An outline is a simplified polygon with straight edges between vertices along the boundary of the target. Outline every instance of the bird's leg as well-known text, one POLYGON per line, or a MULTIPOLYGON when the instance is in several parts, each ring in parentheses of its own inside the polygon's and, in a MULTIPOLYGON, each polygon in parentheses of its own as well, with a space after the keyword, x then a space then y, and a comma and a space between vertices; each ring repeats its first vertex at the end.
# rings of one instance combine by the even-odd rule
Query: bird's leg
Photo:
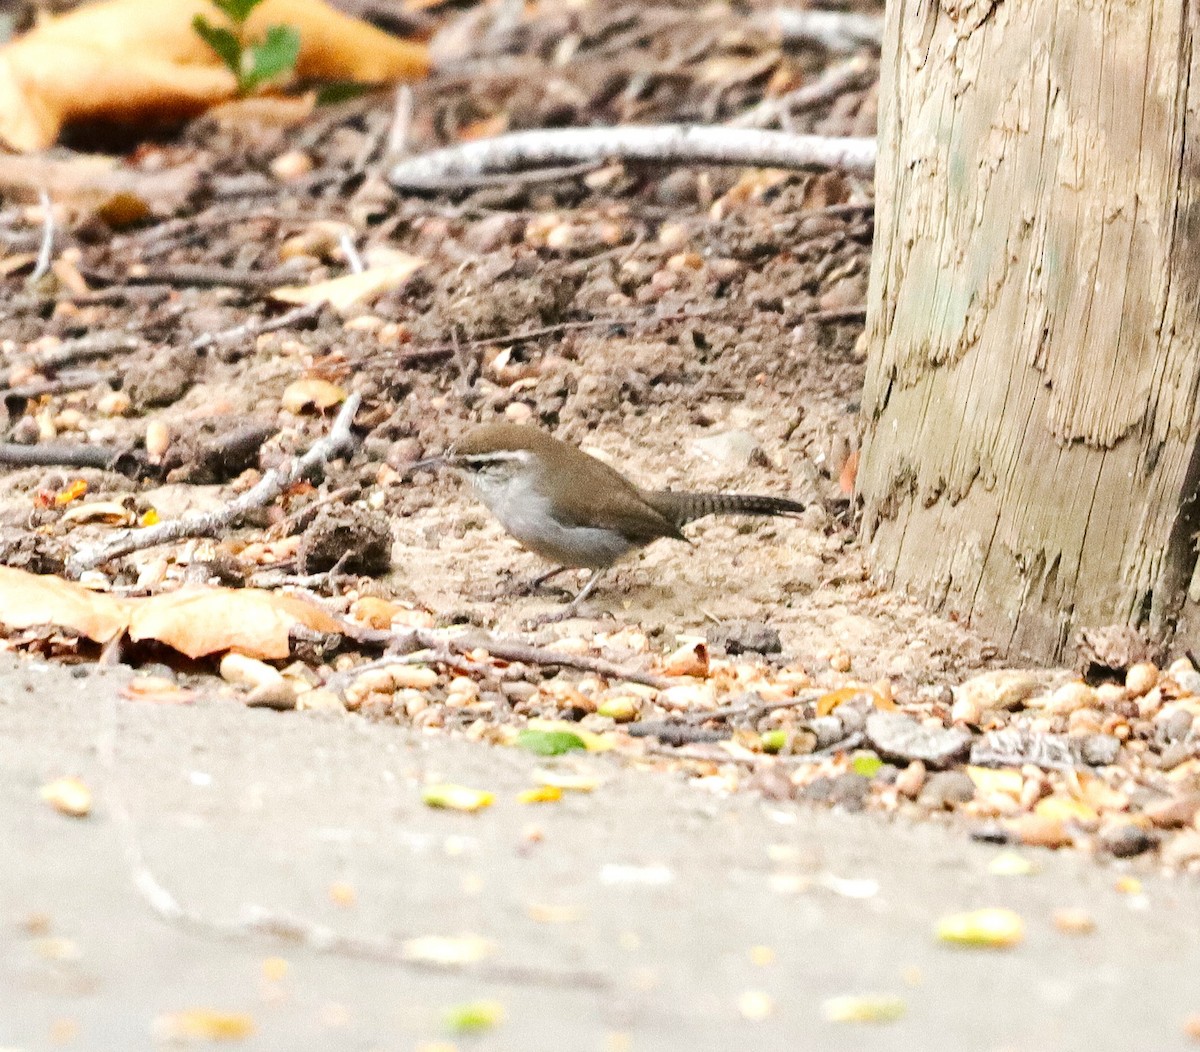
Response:
POLYGON ((580 607, 592 593, 606 572, 603 568, 592 571, 590 578, 579 592, 572 600, 553 612, 541 615, 532 619, 530 625, 534 627, 546 624, 559 622, 576 616, 580 607))
POLYGON ((511 581, 502 588, 497 598, 508 598, 531 595, 538 591, 544 584, 560 574, 566 572, 570 567, 559 567, 530 580, 516 581, 511 581))

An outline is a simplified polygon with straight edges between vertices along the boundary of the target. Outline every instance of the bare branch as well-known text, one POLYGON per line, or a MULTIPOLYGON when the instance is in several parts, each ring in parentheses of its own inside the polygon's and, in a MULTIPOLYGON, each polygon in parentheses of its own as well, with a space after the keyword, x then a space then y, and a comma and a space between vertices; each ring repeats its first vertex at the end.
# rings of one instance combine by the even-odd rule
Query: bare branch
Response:
POLYGON ((520 132, 443 149, 403 161, 393 167, 388 178, 397 189, 430 192, 453 189, 457 183, 476 179, 498 171, 518 171, 535 167, 590 163, 611 159, 668 164, 715 164, 807 170, 835 168, 866 177, 873 174, 877 150, 874 138, 805 136, 776 131, 693 125, 659 125, 556 129, 520 132))
POLYGON ((32 284, 41 279, 50 269, 53 258, 53 252, 56 230, 52 202, 48 193, 43 188, 39 193, 39 201, 42 212, 43 226, 42 237, 36 262, 33 270, 29 276, 28 282, 32 284))
POLYGON ((187 514, 178 519, 141 529, 121 531, 101 545, 77 553, 68 560, 67 572, 74 577, 114 558, 188 537, 211 536, 236 523, 249 512, 267 505, 295 483, 337 456, 353 448, 352 423, 362 397, 354 393, 348 398, 338 415, 329 434, 315 443, 304 455, 296 458, 286 465, 268 472, 256 485, 218 511, 187 514))

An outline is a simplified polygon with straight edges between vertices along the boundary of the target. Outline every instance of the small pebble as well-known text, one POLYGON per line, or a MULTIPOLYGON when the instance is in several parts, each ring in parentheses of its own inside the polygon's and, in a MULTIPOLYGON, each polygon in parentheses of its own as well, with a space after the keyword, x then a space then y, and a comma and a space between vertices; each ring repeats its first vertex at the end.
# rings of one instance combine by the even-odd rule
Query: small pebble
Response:
POLYGON ((1090 934, 1096 929, 1095 921, 1086 910, 1079 908, 1064 908, 1053 911, 1053 923, 1059 931, 1069 934, 1090 934))
POLYGON ((944 771, 934 773, 925 782, 919 794, 918 804, 931 810, 946 810, 971 801, 975 794, 975 785, 971 778, 963 771, 944 771))
POLYGON ((1092 734, 1081 743, 1081 757, 1084 763, 1090 766, 1108 766, 1116 763, 1121 749, 1121 741, 1114 737, 1104 734, 1092 734))
POLYGON ((1026 670, 1012 669, 999 669, 979 674, 970 678, 954 689, 955 700, 969 699, 984 711, 991 709, 1019 709, 1026 700, 1033 695, 1039 686, 1038 678, 1026 670))
POLYGON ((1102 848, 1117 858, 1133 857, 1153 848, 1157 845, 1157 838, 1147 831, 1127 821, 1123 821, 1101 830, 1100 841, 1102 848))
POLYGON ((1140 697, 1145 694, 1157 684, 1159 676, 1158 668, 1153 664, 1148 662, 1140 662, 1131 666, 1127 671, 1125 685, 1131 697, 1140 697))
POLYGON ((728 655, 737 656, 746 653, 774 654, 782 652, 782 643, 778 631, 769 625, 761 622, 747 621, 734 621, 712 626, 707 630, 707 639, 710 645, 723 648, 728 655))

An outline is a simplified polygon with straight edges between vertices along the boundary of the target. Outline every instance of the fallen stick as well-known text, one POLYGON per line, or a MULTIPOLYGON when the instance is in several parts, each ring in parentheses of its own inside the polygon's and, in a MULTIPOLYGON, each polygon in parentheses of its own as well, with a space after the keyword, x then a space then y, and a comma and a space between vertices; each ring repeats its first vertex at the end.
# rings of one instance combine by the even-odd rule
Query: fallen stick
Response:
POLYGON ((19 466, 86 468, 114 471, 133 477, 139 476, 146 468, 145 458, 132 449, 97 445, 55 442, 26 445, 11 443, 0 443, 0 465, 19 466))
POLYGON ((766 128, 777 122, 783 122, 786 128, 787 118, 799 111, 813 108, 833 101, 844 92, 866 84, 875 74, 869 61, 864 56, 856 56, 825 71, 819 79, 780 96, 765 98, 754 106, 725 122, 727 127, 766 128))
POLYGON ((463 180, 468 189, 476 179, 498 171, 518 172, 530 168, 599 162, 609 159, 667 164, 712 164, 805 170, 838 169, 866 177, 873 174, 877 152, 874 138, 805 136, 767 130, 691 125, 661 125, 555 129, 519 132, 442 149, 402 161, 391 169, 389 180, 399 190, 433 192, 453 189, 463 180))
POLYGON ((266 506, 295 483, 340 454, 350 450, 354 443, 351 427, 362 397, 354 394, 345 401, 328 435, 316 442, 305 454, 274 470, 267 472, 255 486, 217 511, 187 514, 178 519, 135 530, 123 530, 104 543, 73 555, 67 562, 67 574, 75 577, 114 558, 188 537, 211 536, 234 524, 249 512, 266 506))
POLYGON ((216 333, 203 333, 192 340, 190 347, 194 350, 201 350, 213 345, 221 345, 250 339, 259 335, 290 327, 318 317, 326 305, 325 300, 301 305, 275 317, 247 322, 216 333))
POLYGON ((331 689, 339 689, 367 670, 393 664, 413 663, 402 659, 417 656, 419 651, 430 651, 429 662, 443 660, 449 651, 468 658, 476 649, 502 661, 543 666, 561 666, 594 673, 607 679, 637 683, 661 690, 676 685, 681 681, 626 667, 602 658, 560 652, 482 633, 468 633, 449 635, 431 629, 413 628, 379 632, 345 623, 344 627, 349 637, 361 643, 387 646, 392 655, 339 674, 331 689))

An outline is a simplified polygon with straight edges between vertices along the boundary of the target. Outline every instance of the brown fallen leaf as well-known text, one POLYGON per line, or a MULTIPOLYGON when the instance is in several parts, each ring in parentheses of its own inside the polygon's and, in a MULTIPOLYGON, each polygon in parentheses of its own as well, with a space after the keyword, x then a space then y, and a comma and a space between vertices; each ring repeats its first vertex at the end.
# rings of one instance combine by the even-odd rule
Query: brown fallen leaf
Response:
POLYGON ((320 633, 339 633, 340 623, 315 605, 295 596, 252 589, 196 588, 162 595, 126 599, 91 591, 78 584, 48 575, 39 575, 0 566, 0 625, 11 630, 47 625, 71 631, 100 644, 107 643, 127 630, 132 641, 155 640, 193 658, 231 650, 253 657, 271 660, 289 657, 289 632, 297 624, 320 633))
MULTIPOLYGON (((237 95, 235 78, 192 28, 192 17, 201 13, 217 24, 222 21, 208 0, 103 0, 41 22, 38 27, 0 49, 0 139, 19 152, 31 152, 52 146, 65 124, 99 120, 136 124, 191 117, 237 95)), ((286 25, 298 30, 302 44, 295 72, 301 79, 379 84, 423 77, 429 68, 426 46, 394 37, 360 20, 342 14, 320 0, 266 0, 248 17, 247 36, 259 40, 269 26, 286 25)))
POLYGON ((340 631, 339 623, 315 605, 293 596, 252 589, 209 588, 183 591, 150 597, 132 604, 128 635, 133 641, 156 640, 192 658, 233 650, 248 656, 271 660, 286 658, 290 654, 289 632, 295 626, 300 625, 318 632, 335 633, 340 631))
POLYGON ((0 623, 10 629, 23 629, 41 625, 49 625, 70 630, 97 643, 107 643, 121 634, 129 623, 128 601, 108 594, 93 592, 77 584, 49 575, 36 575, 10 567, 0 567, 0 623))

